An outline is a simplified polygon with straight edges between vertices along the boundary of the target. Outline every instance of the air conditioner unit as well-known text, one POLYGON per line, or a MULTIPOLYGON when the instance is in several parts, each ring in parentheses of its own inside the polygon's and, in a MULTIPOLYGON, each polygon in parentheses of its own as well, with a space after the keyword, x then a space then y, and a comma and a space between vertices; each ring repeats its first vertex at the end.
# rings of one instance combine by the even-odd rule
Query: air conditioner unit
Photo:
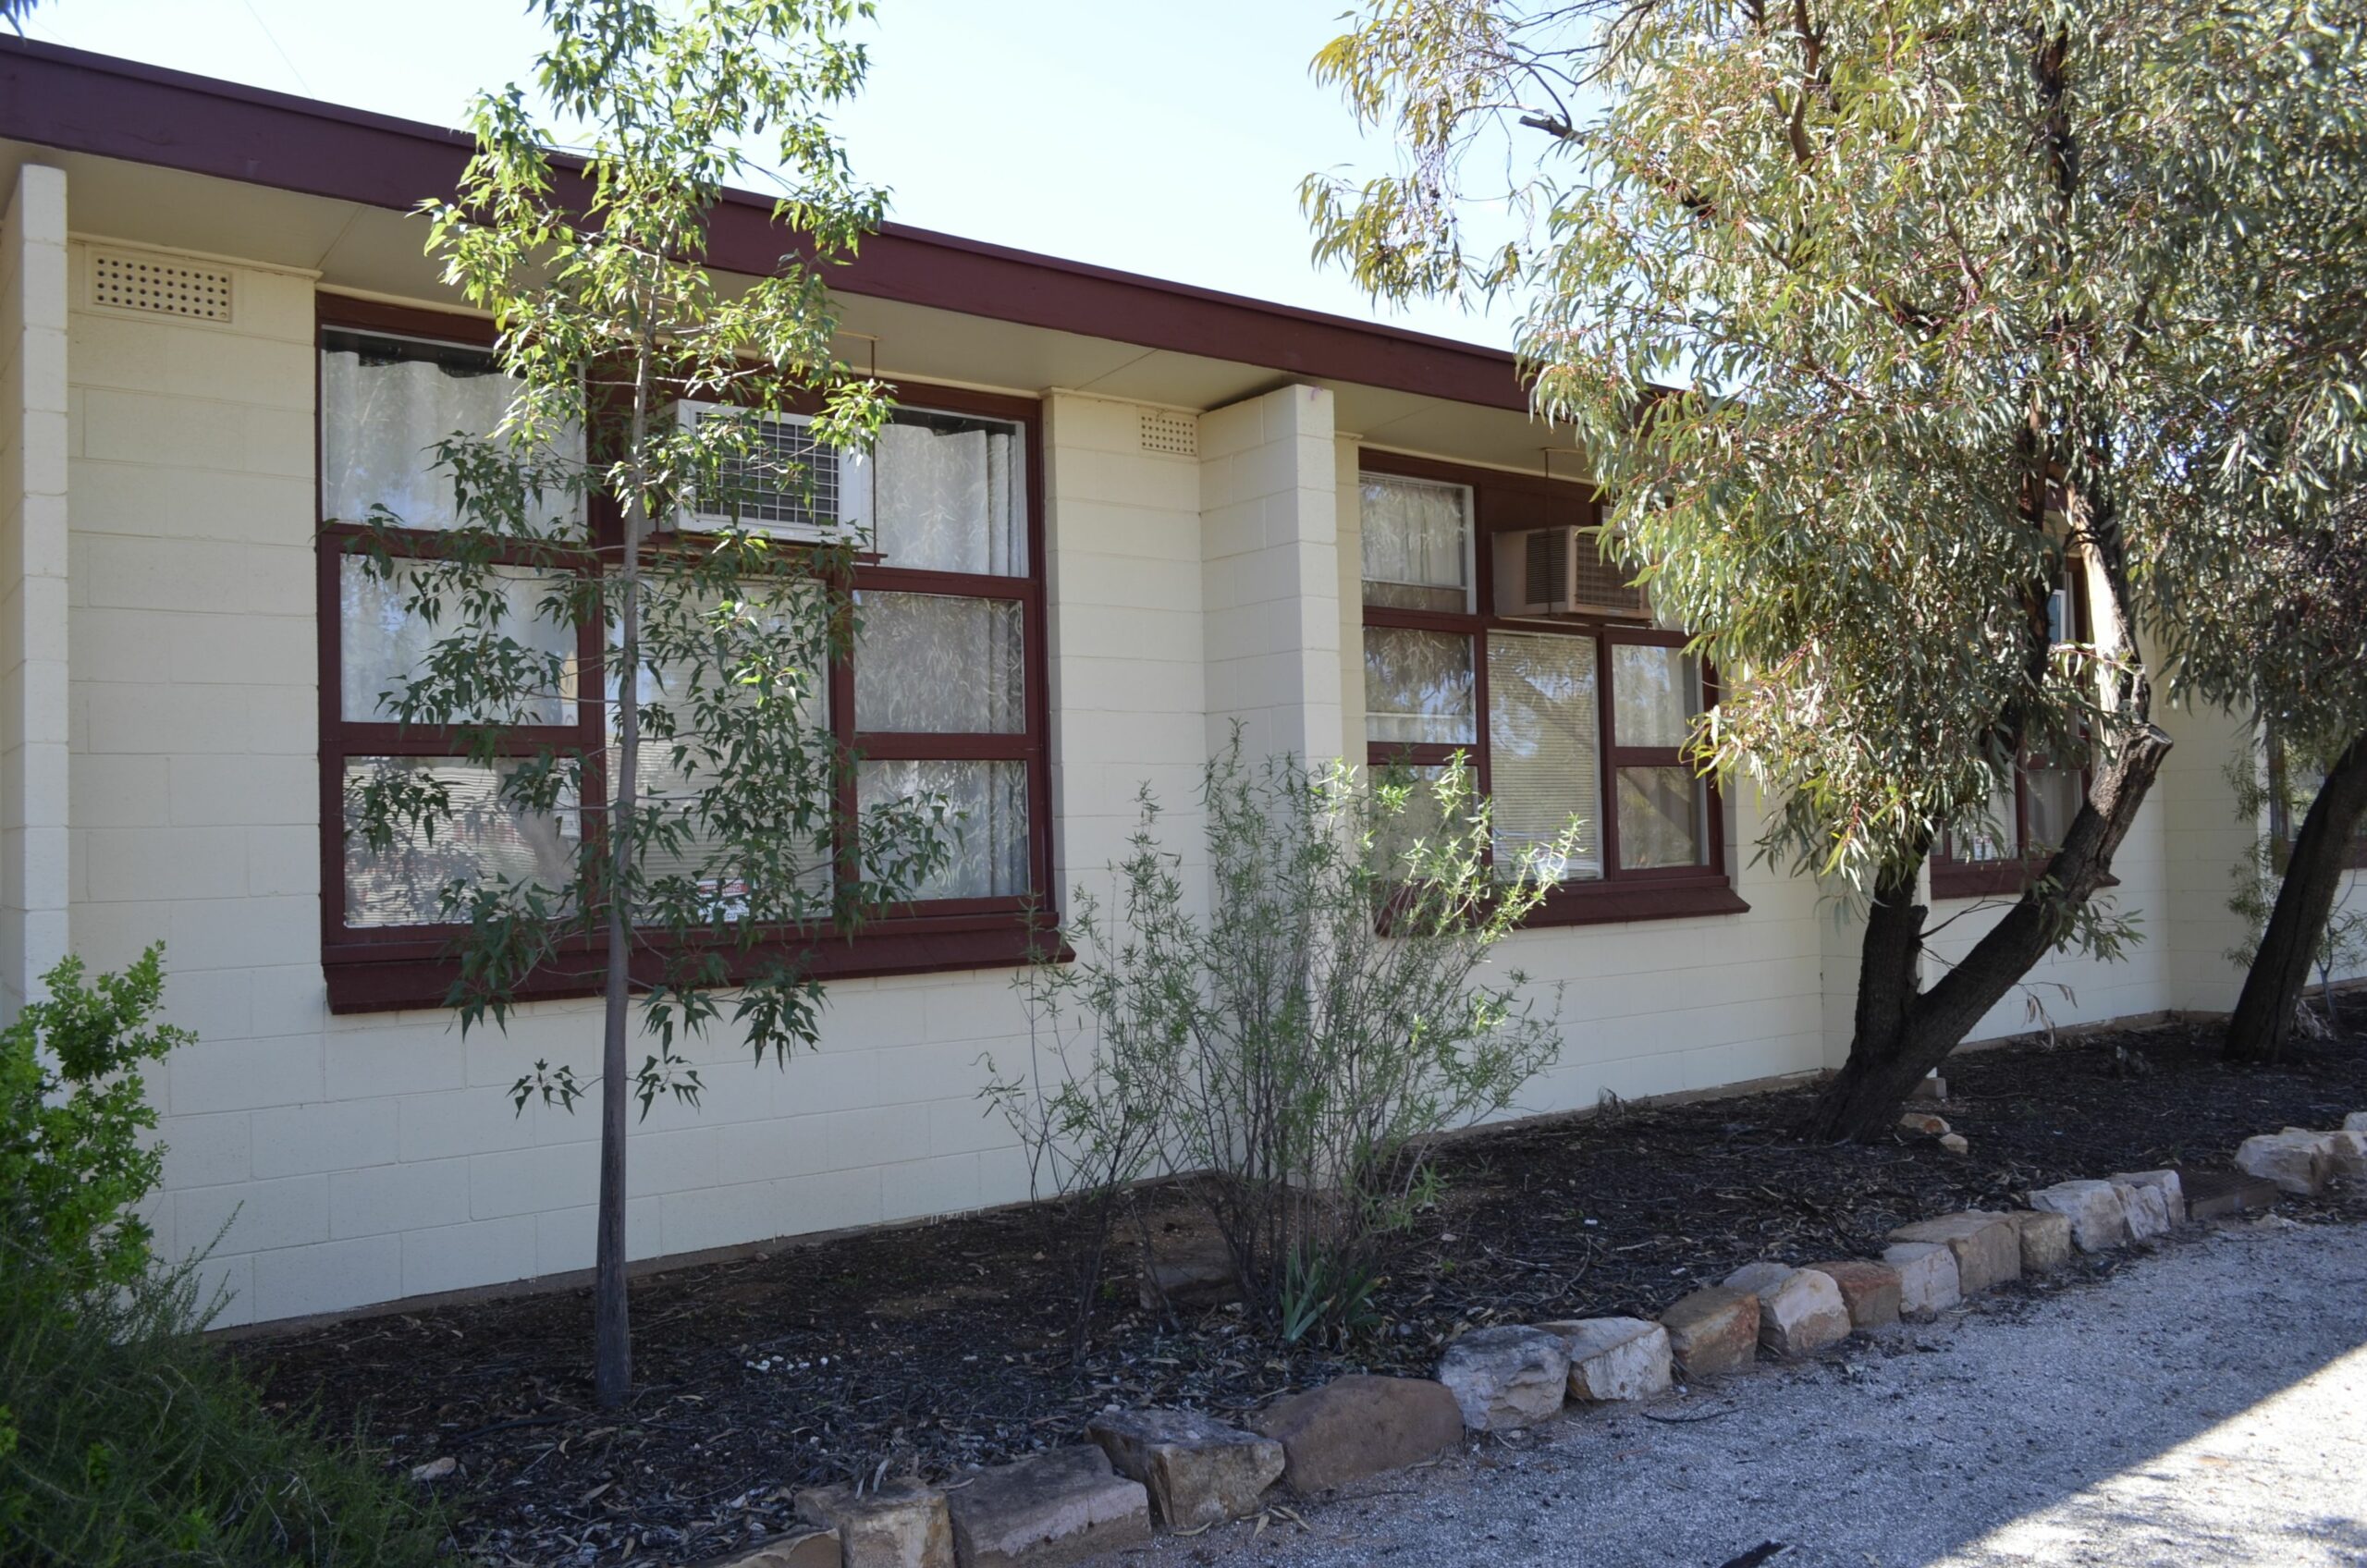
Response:
POLYGON ((807 416, 747 410, 733 405, 684 399, 677 403, 677 419, 686 428, 709 419, 746 420, 754 423, 755 438, 751 458, 732 459, 724 465, 725 495, 714 497, 690 496, 677 510, 673 524, 685 531, 721 531, 734 527, 783 538, 834 543, 856 532, 846 524, 842 492, 840 451, 816 439, 807 416))
POLYGON ((1555 527, 1502 533, 1493 537, 1494 610, 1499 616, 1522 617, 1577 614, 1649 619, 1651 607, 1645 589, 1626 582, 1616 562, 1604 557, 1599 546, 1599 529, 1582 526, 1555 527))

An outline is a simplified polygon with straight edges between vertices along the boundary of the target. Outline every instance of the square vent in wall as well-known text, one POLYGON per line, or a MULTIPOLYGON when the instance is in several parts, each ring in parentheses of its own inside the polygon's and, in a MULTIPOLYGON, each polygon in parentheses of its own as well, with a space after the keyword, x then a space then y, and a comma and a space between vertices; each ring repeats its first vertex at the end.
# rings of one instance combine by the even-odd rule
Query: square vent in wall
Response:
POLYGON ((233 318, 232 277, 227 270, 162 255, 94 251, 92 255, 92 298, 95 306, 184 318, 227 323, 233 318))
POLYGON ((1197 456, 1196 421, 1190 416, 1163 410, 1145 410, 1140 413, 1139 438, 1140 448, 1147 452, 1184 457, 1197 456))

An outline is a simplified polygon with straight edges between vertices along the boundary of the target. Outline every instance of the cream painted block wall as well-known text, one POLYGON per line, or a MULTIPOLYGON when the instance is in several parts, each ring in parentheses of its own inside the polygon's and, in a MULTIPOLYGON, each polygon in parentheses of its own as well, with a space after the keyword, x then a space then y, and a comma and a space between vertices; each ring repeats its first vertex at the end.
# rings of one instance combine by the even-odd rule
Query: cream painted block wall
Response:
MULTIPOLYGON (((79 246, 71 327, 72 942, 94 965, 119 966, 152 939, 168 940, 167 1015, 202 1037, 153 1078, 163 1113, 166 1189, 152 1214, 169 1253, 215 1244, 208 1276, 234 1292, 227 1322, 266 1320, 580 1268, 592 1262, 595 1120, 536 1106, 514 1114, 507 1089, 538 1057, 590 1070, 598 1047, 596 1003, 537 1004, 500 1032, 461 1037, 440 1011, 330 1017, 318 961, 313 282, 300 275, 235 267, 236 321, 221 325, 92 310, 79 246)), ((629 1234, 637 1257, 973 1208, 1025 1196, 1025 1174, 1009 1131, 976 1100, 988 1056, 1014 1064, 1027 1050, 1027 1022, 1007 970, 832 984, 820 1048, 778 1070, 719 1040, 693 1049, 711 1090, 700 1110, 662 1104, 631 1134, 629 1234)), ((1204 750, 1196 464, 1141 452, 1134 407, 1062 396, 1048 419, 1051 689, 1061 886, 1122 847, 1138 780, 1188 802, 1204 750)), ((1182 810, 1171 823, 1180 843, 1197 827, 1182 810)))
POLYGON ((1318 386, 1290 386, 1205 414, 1200 422, 1201 534, 1208 673, 1207 742, 1211 753, 1228 744, 1234 723, 1241 725, 1245 754, 1251 759, 1287 754, 1319 765, 1343 753, 1337 593, 1340 579, 1333 395, 1318 386))

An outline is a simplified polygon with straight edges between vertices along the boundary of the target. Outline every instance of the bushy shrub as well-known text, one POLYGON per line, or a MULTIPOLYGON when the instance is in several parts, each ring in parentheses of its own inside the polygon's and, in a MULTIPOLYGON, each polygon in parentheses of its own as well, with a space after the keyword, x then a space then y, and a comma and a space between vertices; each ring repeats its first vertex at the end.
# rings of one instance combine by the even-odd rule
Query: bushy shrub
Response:
POLYGON ((198 1338, 220 1303, 199 1297, 193 1262, 158 1272, 137 1206, 158 1182, 162 1153, 145 1137, 157 1125, 138 1068, 191 1039, 186 1032, 153 1022, 164 986, 160 949, 152 948, 125 973, 85 981, 83 964, 68 957, 44 977, 47 993, 0 1035, 0 1561, 92 1568, 287 1564, 401 1565, 430 1562, 446 1533, 436 1519, 359 1453, 273 1415, 227 1354, 198 1338))
POLYGON ((35 1261, 28 1278, 40 1286, 74 1296, 121 1289, 140 1279, 150 1264, 151 1230, 132 1210, 160 1179, 160 1153, 141 1141, 157 1122, 138 1068, 192 1038, 184 1031, 150 1022, 163 992, 162 948, 152 947, 124 973, 85 984, 83 963, 69 955, 43 976, 48 998, 31 1002, 0 1038, 0 1231, 14 1256, 35 1261))
POLYGON ((404 1568, 435 1561, 446 1530, 432 1511, 405 1495, 403 1479, 377 1469, 353 1448, 273 1415, 227 1354, 196 1337, 213 1305, 198 1297, 189 1268, 64 1311, 17 1256, 0 1259, 0 1562, 97 1568, 262 1568, 262 1564, 404 1568))
POLYGON ((1224 1239, 1252 1309, 1288 1341, 1358 1323, 1392 1246, 1435 1189, 1430 1153, 1439 1134, 1502 1111, 1558 1051, 1558 1029, 1525 995, 1525 975, 1482 976, 1492 949, 1535 907, 1573 850, 1578 825, 1515 864, 1492 859, 1489 814, 1464 764, 1373 777, 1283 759, 1245 766, 1237 740, 1205 771, 1202 796, 1212 897, 1201 913, 1178 858, 1159 844, 1157 802, 1144 792, 1142 821, 1120 865, 1114 924, 1081 891, 1065 937, 1075 961, 1037 964, 1023 979, 1038 1027, 1033 1072, 997 1086, 1012 1121, 1073 1185, 1108 1186, 1150 1171, 1176 1176, 1205 1207, 1224 1239))

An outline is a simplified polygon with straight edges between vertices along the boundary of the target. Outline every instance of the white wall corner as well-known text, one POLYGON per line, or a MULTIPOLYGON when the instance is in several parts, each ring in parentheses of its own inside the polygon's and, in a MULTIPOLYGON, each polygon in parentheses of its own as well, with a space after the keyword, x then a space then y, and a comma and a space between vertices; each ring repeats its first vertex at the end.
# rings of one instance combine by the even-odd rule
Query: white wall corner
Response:
POLYGON ((1320 764, 1343 754, 1337 459, 1333 396, 1328 388, 1294 384, 1203 415, 1200 427, 1201 529, 1208 734, 1211 752, 1223 747, 1237 722, 1251 758, 1288 753, 1320 764))
POLYGON ((66 175, 55 167, 30 163, 19 169, 0 224, 0 1019, 14 1019, 45 972, 66 954, 68 937, 67 509, 67 213, 66 175))

